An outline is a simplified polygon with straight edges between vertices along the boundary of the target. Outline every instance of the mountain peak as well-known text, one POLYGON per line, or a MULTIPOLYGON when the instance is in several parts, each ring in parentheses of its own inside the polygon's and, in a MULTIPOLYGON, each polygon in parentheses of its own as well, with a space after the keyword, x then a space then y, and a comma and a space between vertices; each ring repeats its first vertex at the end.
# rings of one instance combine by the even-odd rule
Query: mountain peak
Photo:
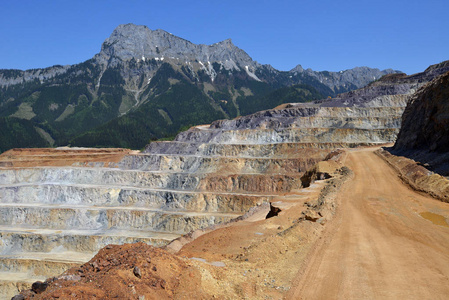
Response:
POLYGON ((127 23, 129 24, 121 24, 117 26, 114 30, 115 31, 119 31, 136 30, 149 30, 149 28, 145 25, 138 25, 131 23, 127 23))
POLYGON ((98 58, 108 61, 111 57, 118 58, 125 61, 133 58, 137 59, 172 58, 188 61, 219 62, 232 61, 236 64, 242 66, 250 66, 254 67, 258 64, 253 61, 248 54, 234 45, 231 39, 227 39, 211 45, 195 44, 161 29, 151 30, 147 26, 131 24, 121 24, 112 33, 110 37, 105 40, 98 58))
POLYGON ((295 73, 301 73, 305 70, 303 68, 299 63, 298 65, 294 67, 294 68, 290 70, 290 72, 295 73))
POLYGON ((227 38, 229 39, 226 39, 220 42, 216 43, 217 44, 221 44, 234 46, 234 45, 231 38, 227 38))

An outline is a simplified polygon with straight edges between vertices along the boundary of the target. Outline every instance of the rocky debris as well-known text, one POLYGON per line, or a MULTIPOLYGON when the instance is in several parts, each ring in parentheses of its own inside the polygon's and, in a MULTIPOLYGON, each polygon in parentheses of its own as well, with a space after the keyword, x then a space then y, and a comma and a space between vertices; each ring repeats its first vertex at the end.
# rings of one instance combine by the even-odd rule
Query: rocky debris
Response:
POLYGON ((345 151, 341 149, 337 149, 335 150, 330 152, 324 159, 324 161, 332 160, 336 161, 340 160, 342 156, 345 152, 345 151))
POLYGON ((303 213, 305 220, 315 222, 322 217, 320 213, 314 210, 308 210, 304 212, 303 213))
POLYGON ((353 173, 350 169, 344 166, 335 170, 333 173, 335 177, 328 180, 326 184, 320 192, 319 196, 315 199, 304 203, 306 210, 301 213, 301 217, 297 220, 300 221, 304 220, 319 223, 317 224, 325 225, 327 221, 327 216, 323 215, 323 211, 327 213, 333 210, 334 207, 332 203, 333 198, 335 198, 337 192, 343 184, 345 182, 350 179, 353 173))
POLYGON ((39 294, 43 293, 47 288, 48 287, 48 283, 46 282, 37 281, 33 283, 31 289, 34 293, 39 294))
POLYGON ((316 206, 312 206, 315 208, 322 205, 325 201, 328 198, 335 195, 335 193, 339 190, 343 183, 349 179, 353 176, 353 173, 348 167, 344 166, 335 171, 342 177, 338 178, 330 178, 326 185, 321 191, 319 197, 318 197, 316 206))
POLYGON ((278 207, 272 205, 274 204, 270 203, 270 210, 266 216, 266 220, 267 219, 277 216, 281 211, 282 210, 278 207))
POLYGON ((99 272, 101 269, 98 264, 98 263, 94 261, 95 262, 93 262, 90 264, 91 266, 95 272, 99 272))
POLYGON ((141 278, 142 276, 140 268, 137 266, 136 265, 133 269, 133 273, 137 278, 141 278))
POLYGON ((301 177, 302 187, 308 187, 317 180, 323 180, 331 178, 334 174, 338 171, 339 165, 336 161, 330 158, 335 158, 338 156, 330 156, 329 160, 322 161, 317 163, 314 167, 310 169, 301 177))

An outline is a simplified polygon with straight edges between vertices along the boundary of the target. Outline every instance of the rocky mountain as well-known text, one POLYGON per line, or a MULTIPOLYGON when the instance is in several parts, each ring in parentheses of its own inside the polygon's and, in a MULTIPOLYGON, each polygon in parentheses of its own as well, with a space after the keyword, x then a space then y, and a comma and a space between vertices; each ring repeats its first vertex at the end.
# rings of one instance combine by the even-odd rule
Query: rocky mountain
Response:
MULTIPOLYGON (((253 71, 259 64, 251 59, 249 55, 234 45, 230 39, 211 45, 197 45, 159 29, 153 31, 145 26, 136 26, 132 24, 119 25, 113 32, 110 37, 106 39, 97 58, 101 62, 106 62, 112 65, 121 61, 136 59, 144 61, 148 59, 164 60, 165 59, 175 59, 187 62, 201 62, 206 64, 206 70, 212 70, 210 63, 220 62, 224 68, 228 70, 240 68, 237 66, 244 66, 253 71)), ((208 74, 211 75, 213 81, 213 70, 208 74)))
MULTIPOLYGON (((398 155, 403 155, 415 159, 425 165, 430 169, 439 173, 445 176, 449 176, 449 72, 433 80, 415 94, 409 102, 404 112, 402 119, 402 126, 392 152, 398 155)), ((445 63, 448 68, 449 63, 445 63)))
POLYGON ((372 69, 364 67, 338 72, 317 72, 309 69, 305 70, 299 65, 290 71, 279 71, 268 65, 262 65, 253 60, 246 52, 234 45, 230 39, 211 45, 197 45, 162 30, 151 30, 145 26, 128 24, 118 26, 102 45, 100 52, 91 59, 79 64, 70 66, 55 66, 44 69, 26 70, 0 70, 0 120, 14 125, 11 131, 0 133, 3 139, 12 142, 0 145, 0 152, 12 147, 42 145, 115 146, 141 148, 151 139, 172 137, 181 129, 197 124, 209 123, 214 120, 239 116, 270 108, 286 102, 302 102, 324 98, 365 86, 370 82, 395 71, 372 69), (28 144, 13 137, 24 131, 36 142, 28 144))
POLYGON ((410 75, 402 73, 391 74, 384 76, 380 79, 372 82, 364 88, 340 94, 335 97, 313 102, 322 106, 344 106, 349 107, 353 106, 362 107, 391 106, 393 103, 405 107, 409 100, 410 96, 431 81, 443 74, 449 71, 449 60, 444 62, 430 66, 422 72, 410 75))

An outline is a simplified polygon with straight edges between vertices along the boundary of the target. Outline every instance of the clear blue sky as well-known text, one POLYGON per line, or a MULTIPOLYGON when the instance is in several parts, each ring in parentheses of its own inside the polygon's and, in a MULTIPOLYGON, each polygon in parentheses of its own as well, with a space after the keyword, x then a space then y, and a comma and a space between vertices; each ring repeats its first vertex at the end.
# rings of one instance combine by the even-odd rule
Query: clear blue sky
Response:
POLYGON ((401 70, 409 74, 421 71, 430 65, 449 59, 449 0, 380 0, 376 1, 354 0, 289 0, 285 1, 245 0, 236 1, 216 0, 197 1, 193 0, 150 1, 136 0, 117 1, 74 0, 70 1, 62 0, 0 0, 0 68, 28 69, 46 67, 57 64, 65 65, 83 62, 99 52, 103 42, 119 24, 130 23, 147 26, 151 29, 162 29, 198 44, 210 44, 229 38, 259 63, 269 64, 280 70, 289 70, 298 64, 316 70, 338 71, 358 66, 368 66, 382 69, 389 68, 401 70))

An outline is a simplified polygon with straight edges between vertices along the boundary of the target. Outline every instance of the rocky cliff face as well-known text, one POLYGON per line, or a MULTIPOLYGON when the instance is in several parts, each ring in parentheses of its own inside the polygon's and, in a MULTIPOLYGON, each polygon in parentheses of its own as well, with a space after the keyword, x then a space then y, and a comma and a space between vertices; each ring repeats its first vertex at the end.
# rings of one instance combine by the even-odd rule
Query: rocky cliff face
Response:
POLYGON ((403 115, 403 125, 395 146, 396 150, 406 149, 427 150, 441 152, 449 152, 449 72, 444 75, 437 78, 431 82, 412 97, 403 115))
POLYGON ((238 69, 238 67, 246 66, 253 71, 256 67, 260 66, 257 62, 253 61, 248 54, 234 45, 230 39, 211 45, 198 45, 169 33, 160 29, 152 30, 145 26, 137 26, 133 24, 119 25, 111 35, 103 44, 100 52, 95 58, 101 62, 109 62, 110 58, 118 60, 125 61, 133 59, 144 60, 157 59, 155 60, 176 59, 185 62, 202 62, 206 67, 215 62, 219 62, 226 70, 238 69))
POLYGON ((415 159, 427 164, 429 168, 447 176, 449 175, 449 90, 449 72, 432 81, 416 93, 411 99, 404 112, 401 130, 393 149, 393 153, 407 156, 415 159))
POLYGON ((18 84, 22 84, 26 82, 38 80, 39 82, 43 82, 50 79, 54 78, 54 77, 65 73, 71 66, 54 66, 49 68, 41 69, 33 69, 24 71, 20 70, 0 70, 0 86, 3 87, 13 86, 18 84))

